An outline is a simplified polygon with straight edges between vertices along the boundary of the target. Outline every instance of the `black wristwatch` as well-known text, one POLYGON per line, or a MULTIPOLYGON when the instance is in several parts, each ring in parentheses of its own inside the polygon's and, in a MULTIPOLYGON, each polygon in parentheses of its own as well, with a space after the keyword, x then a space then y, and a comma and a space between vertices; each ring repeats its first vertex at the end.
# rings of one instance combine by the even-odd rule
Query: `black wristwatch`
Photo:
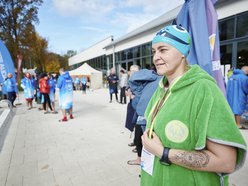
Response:
POLYGON ((160 158, 160 163, 168 166, 171 165, 171 161, 169 159, 169 154, 170 148, 164 147, 163 153, 161 159, 160 158))

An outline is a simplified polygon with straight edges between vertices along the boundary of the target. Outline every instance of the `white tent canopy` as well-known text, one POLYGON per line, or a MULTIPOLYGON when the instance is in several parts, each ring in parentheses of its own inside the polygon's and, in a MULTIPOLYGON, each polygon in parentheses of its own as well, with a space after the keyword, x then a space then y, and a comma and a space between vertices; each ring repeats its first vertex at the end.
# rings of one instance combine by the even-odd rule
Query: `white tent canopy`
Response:
POLYGON ((69 73, 73 78, 77 76, 80 77, 85 76, 90 77, 90 88, 93 89, 97 89, 102 87, 102 72, 97 70, 93 68, 89 65, 86 63, 85 63, 76 69, 69 71, 69 73))

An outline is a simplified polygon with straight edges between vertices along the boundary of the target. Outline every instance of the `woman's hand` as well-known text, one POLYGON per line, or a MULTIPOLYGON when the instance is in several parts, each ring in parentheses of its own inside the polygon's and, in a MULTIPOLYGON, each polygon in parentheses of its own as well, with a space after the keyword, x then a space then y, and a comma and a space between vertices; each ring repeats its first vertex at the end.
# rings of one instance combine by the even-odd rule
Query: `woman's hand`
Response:
POLYGON ((161 141, 157 135, 153 132, 152 133, 152 138, 149 138, 148 133, 149 135, 149 130, 147 130, 149 129, 145 130, 142 136, 142 142, 145 149, 156 156, 160 158, 161 158, 161 155, 162 157, 164 147, 161 141))

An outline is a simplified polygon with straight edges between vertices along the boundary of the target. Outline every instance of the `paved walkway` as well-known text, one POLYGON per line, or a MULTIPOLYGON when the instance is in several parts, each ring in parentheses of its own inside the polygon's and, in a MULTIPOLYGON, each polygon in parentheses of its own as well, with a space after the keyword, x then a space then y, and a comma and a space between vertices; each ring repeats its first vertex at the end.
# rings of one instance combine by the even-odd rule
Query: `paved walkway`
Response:
MULTIPOLYGON (((74 111, 75 119, 69 121, 65 123, 57 122, 61 118, 61 114, 44 114, 36 108, 31 110, 27 110, 23 99, 20 98, 21 105, 16 108, 16 114, 12 121, 2 150, 0 154, 0 185, 3 186, 101 186, 139 186, 139 167, 126 165, 127 160, 136 158, 136 154, 131 152, 132 149, 126 145, 131 142, 130 133, 124 126, 126 107, 113 101, 113 103, 108 103, 109 96, 107 89, 102 89, 90 92, 85 95, 78 91, 74 93, 75 106, 74 111)), ((231 176, 231 185, 240 186, 247 186, 248 161, 245 167, 231 176)), ((242 131, 248 143, 248 130, 242 131)))

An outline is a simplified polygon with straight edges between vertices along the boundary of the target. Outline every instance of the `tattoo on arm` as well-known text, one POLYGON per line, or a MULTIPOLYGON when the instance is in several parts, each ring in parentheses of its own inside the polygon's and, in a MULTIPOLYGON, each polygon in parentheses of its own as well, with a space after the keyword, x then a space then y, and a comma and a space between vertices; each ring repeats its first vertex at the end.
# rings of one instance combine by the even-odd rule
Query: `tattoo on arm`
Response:
POLYGON ((186 165, 184 166, 195 168, 199 168, 206 167, 208 165, 209 161, 209 156, 206 152, 202 151, 200 152, 180 152, 176 153, 174 157, 171 158, 171 161, 177 163, 181 165, 186 165))

